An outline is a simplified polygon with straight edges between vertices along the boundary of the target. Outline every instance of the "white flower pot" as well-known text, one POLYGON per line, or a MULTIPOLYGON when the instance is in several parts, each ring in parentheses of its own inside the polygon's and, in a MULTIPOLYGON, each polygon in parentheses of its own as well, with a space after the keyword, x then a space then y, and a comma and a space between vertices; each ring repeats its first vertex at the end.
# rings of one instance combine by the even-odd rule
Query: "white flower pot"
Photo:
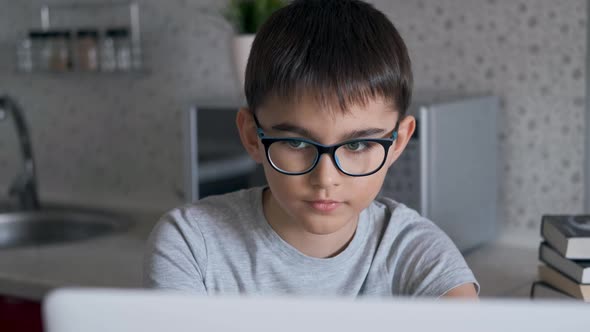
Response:
POLYGON ((244 98, 245 94, 244 92, 245 72, 249 55, 255 36, 255 34, 247 34, 245 35, 238 35, 233 37, 232 44, 232 56, 239 92, 240 90, 240 98, 244 98))

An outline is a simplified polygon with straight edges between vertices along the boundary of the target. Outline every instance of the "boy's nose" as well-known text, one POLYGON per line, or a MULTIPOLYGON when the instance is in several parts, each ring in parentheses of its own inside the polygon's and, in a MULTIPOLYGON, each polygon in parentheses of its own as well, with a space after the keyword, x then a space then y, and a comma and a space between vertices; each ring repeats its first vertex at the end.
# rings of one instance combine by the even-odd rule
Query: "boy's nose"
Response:
POLYGON ((339 185, 342 174, 337 167, 331 157, 327 154, 321 155, 317 165, 310 173, 310 181, 312 185, 318 187, 322 188, 339 185))

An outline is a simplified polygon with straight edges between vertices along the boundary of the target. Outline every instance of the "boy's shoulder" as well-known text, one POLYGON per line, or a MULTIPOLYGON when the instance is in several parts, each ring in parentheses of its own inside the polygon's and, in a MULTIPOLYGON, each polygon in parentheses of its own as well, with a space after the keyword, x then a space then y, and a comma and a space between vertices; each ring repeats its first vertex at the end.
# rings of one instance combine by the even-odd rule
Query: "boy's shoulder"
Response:
POLYGON ((407 239, 422 239, 432 237, 436 238, 441 237, 447 237, 445 233, 433 222, 427 218, 423 216, 417 211, 391 198, 379 196, 372 203, 367 210, 367 215, 372 221, 376 227, 380 227, 384 237, 391 237, 399 240, 399 237, 402 236, 407 239))
POLYGON ((373 201, 367 209, 370 215, 374 218, 386 223, 392 222, 405 225, 419 223, 431 223, 431 221, 424 217, 417 211, 407 206, 406 205, 391 198, 383 196, 379 196, 373 200, 373 201))

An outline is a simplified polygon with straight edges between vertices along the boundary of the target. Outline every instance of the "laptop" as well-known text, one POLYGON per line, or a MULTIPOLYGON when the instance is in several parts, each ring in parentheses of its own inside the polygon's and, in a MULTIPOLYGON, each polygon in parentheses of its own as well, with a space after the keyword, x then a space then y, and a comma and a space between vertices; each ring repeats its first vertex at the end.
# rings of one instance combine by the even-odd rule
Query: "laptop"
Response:
POLYGON ((237 297, 217 296, 207 297, 167 291, 122 289, 63 288, 53 291, 43 300, 43 314, 46 332, 109 332, 135 331, 148 332, 173 331, 178 332, 193 331, 298 332, 329 331, 348 332, 369 331, 464 332, 533 331, 537 332, 584 331, 590 326, 589 306, 585 303, 570 301, 547 302, 523 300, 483 300, 479 303, 465 300, 390 298, 386 299, 368 298, 355 300, 347 298, 273 297, 237 297))

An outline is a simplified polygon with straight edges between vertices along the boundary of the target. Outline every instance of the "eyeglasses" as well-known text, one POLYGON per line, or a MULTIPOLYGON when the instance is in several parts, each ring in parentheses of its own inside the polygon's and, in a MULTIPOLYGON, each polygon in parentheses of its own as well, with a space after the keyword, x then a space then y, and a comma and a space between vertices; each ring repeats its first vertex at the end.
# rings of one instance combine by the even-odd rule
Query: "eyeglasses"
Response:
POLYGON ((399 121, 395 126, 390 138, 374 139, 365 138, 350 140, 333 145, 323 145, 308 139, 283 137, 266 137, 255 114, 252 114, 257 127, 257 134, 265 148, 266 157, 271 166, 279 172, 288 175, 302 175, 310 172, 318 165, 321 155, 326 153, 330 155, 336 166, 341 172, 347 175, 357 177, 371 175, 380 170, 386 161, 389 149, 397 138, 399 121))

